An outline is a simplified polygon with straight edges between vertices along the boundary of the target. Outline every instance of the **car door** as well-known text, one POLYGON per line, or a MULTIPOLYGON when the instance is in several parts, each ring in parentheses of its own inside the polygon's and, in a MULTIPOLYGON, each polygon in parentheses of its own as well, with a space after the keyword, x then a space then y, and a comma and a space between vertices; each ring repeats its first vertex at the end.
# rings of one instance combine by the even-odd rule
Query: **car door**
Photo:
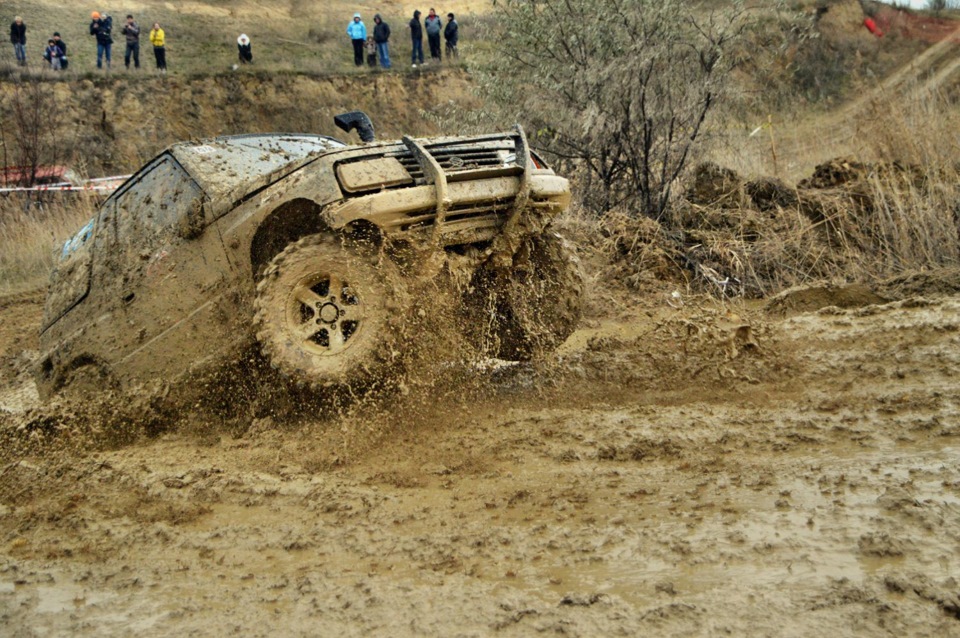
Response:
POLYGON ((203 221, 204 192, 170 154, 164 154, 155 160, 122 187, 102 209, 97 237, 97 261, 92 279, 101 306, 110 318, 98 324, 99 338, 110 344, 110 360, 119 364, 117 372, 121 377, 146 377, 176 373, 198 356, 204 356, 204 347, 215 342, 199 336, 193 344, 173 343, 169 332, 179 326, 196 325, 188 321, 198 308, 208 303, 231 270, 222 245, 215 233, 205 233, 202 227, 185 230, 185 220, 203 221))

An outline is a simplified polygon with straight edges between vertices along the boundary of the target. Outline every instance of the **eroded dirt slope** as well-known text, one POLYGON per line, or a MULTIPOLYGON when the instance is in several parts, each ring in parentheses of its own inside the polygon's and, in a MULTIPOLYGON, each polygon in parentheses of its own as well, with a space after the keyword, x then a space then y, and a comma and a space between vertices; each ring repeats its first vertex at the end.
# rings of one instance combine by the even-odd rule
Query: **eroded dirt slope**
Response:
MULTIPOLYGON (((776 304, 776 314, 670 296, 653 297, 615 319, 593 321, 566 344, 559 364, 539 370, 480 371, 469 383, 460 376, 348 415, 292 425, 258 418, 243 432, 213 422, 100 452, 37 455, 13 460, 0 470, 0 622, 11 635, 316 635, 461 635, 853 635, 960 636, 957 547, 960 543, 959 298, 925 296, 921 289, 897 301, 839 309, 826 292, 776 304)), ((35 329, 35 300, 24 299, 3 309, 5 370, 21 354, 15 335, 35 329)), ((22 415, 6 415, 6 428, 31 422, 22 415)))
MULTIPOLYGON (((164 78, 146 77, 134 83, 125 78, 112 76, 68 82, 46 80, 35 87, 57 104, 56 114, 46 124, 56 135, 59 163, 71 161, 76 171, 94 176, 134 171, 169 145, 187 139, 256 132, 306 132, 324 134, 356 142, 356 135, 349 136, 334 126, 334 114, 360 109, 370 114, 380 139, 394 139, 404 134, 423 135, 436 132, 438 126, 424 117, 420 108, 431 109, 442 104, 476 107, 478 101, 468 75, 459 69, 430 70, 421 74, 379 74, 368 76, 250 73, 164 78)), ((10 110, 16 84, 0 81, 0 124, 9 138, 16 137, 10 110)))

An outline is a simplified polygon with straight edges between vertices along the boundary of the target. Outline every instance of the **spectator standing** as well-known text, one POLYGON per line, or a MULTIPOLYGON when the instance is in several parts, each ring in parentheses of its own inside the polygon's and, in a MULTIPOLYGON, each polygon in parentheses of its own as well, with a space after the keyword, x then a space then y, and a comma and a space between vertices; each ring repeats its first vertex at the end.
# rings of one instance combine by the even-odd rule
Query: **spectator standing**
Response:
POLYGON ((459 27, 457 22, 453 13, 447 13, 448 22, 444 30, 444 37, 446 45, 446 54, 448 58, 458 58, 458 53, 457 47, 458 39, 458 31, 459 27))
POLYGON ((26 26, 21 16, 16 16, 10 27, 10 40, 13 45, 18 66, 26 66, 26 26))
POLYGON ((61 51, 60 49, 52 38, 48 40, 48 44, 44 51, 43 57, 50 65, 51 70, 57 71, 61 69, 61 51))
POLYGON ((431 58, 439 62, 441 60, 440 37, 442 29, 442 25, 440 17, 436 15, 435 10, 430 7, 428 15, 424 22, 424 26, 427 34, 431 58))
POLYGON ((99 12, 94 11, 91 15, 92 20, 89 29, 90 34, 96 38, 97 46, 97 68, 101 70, 103 58, 105 57, 107 69, 111 69, 111 50, 113 41, 112 36, 112 17, 106 14, 101 15, 99 12))
POLYGON ((367 65, 374 68, 377 64, 377 46, 373 35, 369 35, 365 43, 365 49, 367 65))
POLYGON ((363 57, 364 53, 364 47, 367 37, 367 31, 365 26, 361 19, 360 13, 355 13, 351 22, 349 23, 346 31, 351 40, 354 51, 354 61, 356 66, 362 66, 364 61, 363 57))
POLYGON ((140 68, 139 52, 140 48, 139 35, 140 37, 140 28, 129 13, 126 17, 126 22, 122 30, 126 40, 126 44, 124 60, 126 69, 129 69, 131 56, 132 55, 136 69, 140 68))
POLYGON ((252 55, 252 45, 249 37, 245 34, 241 34, 237 39, 238 44, 239 60, 241 64, 245 64, 252 63, 253 56, 252 55))
POLYGON ((375 29, 374 27, 374 39, 376 43, 378 56, 382 67, 386 69, 392 68, 388 50, 389 46, 388 43, 391 31, 389 25, 381 19, 380 13, 374 16, 375 29))
POLYGON ((414 68, 418 65, 418 61, 421 66, 424 62, 422 41, 423 37, 423 29, 420 21, 421 11, 415 10, 412 18, 409 23, 412 41, 412 52, 411 56, 412 64, 414 68))
POLYGON ((165 53, 165 33, 158 22, 155 22, 149 34, 149 39, 153 47, 157 68, 161 73, 165 74, 167 69, 165 53))
POLYGON ((59 32, 53 32, 53 41, 60 50, 61 54, 60 56, 61 70, 67 70, 69 62, 67 56, 67 45, 62 39, 59 32))

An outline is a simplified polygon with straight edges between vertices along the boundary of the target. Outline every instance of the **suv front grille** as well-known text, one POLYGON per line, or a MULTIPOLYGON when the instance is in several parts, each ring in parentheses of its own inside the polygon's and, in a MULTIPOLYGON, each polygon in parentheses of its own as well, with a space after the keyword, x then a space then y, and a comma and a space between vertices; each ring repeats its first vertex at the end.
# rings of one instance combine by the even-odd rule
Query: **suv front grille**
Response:
MULTIPOLYGON (((516 142, 513 137, 505 136, 468 141, 462 140, 424 145, 424 149, 435 159, 449 182, 464 181, 522 174, 525 166, 517 163, 515 158, 516 142)), ((347 197, 359 197, 375 192, 405 188, 426 183, 423 167, 419 163, 416 156, 401 143, 380 153, 350 158, 337 164, 338 167, 350 164, 361 164, 383 158, 391 158, 400 164, 396 171, 405 178, 385 181, 346 185, 338 169, 338 178, 347 197)))
MULTIPOLYGON (((496 168, 504 166, 504 155, 500 150, 488 148, 442 147, 438 148, 428 148, 429 152, 437 161, 446 174, 488 168, 496 168)), ((415 181, 423 180, 423 172, 415 157, 408 150, 387 155, 397 158, 415 181)))

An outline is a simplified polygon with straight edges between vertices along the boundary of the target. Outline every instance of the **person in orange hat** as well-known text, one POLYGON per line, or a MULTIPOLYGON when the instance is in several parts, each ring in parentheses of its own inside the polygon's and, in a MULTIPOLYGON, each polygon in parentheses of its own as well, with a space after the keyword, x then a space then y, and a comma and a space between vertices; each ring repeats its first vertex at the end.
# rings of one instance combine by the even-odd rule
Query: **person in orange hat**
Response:
POLYGON ((102 68, 102 61, 105 56, 108 70, 111 66, 111 49, 113 41, 112 36, 112 17, 95 11, 91 13, 91 21, 89 29, 90 35, 95 36, 97 44, 97 69, 102 68))

